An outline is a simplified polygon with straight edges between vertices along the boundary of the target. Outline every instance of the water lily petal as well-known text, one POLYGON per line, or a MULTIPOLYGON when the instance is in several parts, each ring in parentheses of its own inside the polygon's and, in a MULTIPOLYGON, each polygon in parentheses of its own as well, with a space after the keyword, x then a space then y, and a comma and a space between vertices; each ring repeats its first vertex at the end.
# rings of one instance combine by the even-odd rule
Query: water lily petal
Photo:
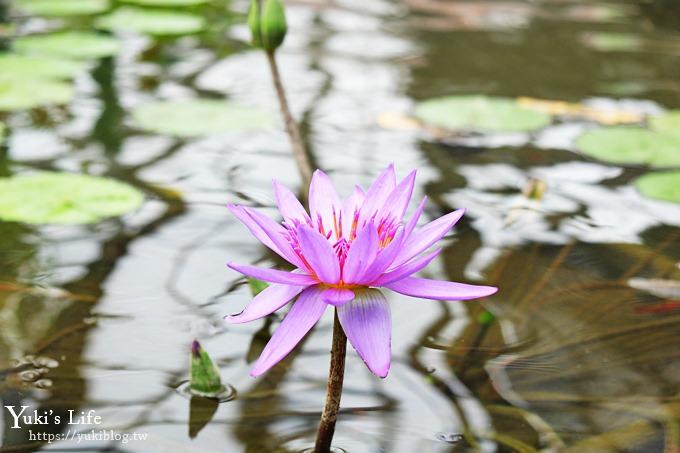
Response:
POLYGON ((305 269, 306 267, 304 263, 299 257, 294 250, 288 239, 289 232, 281 225, 265 215, 253 209, 243 207, 245 211, 275 245, 280 252, 282 257, 292 264, 300 268, 305 269))
POLYGON ((372 217, 384 206, 387 199, 396 186, 396 176, 393 163, 380 174, 367 191, 363 204, 360 211, 359 225, 363 225, 368 220, 372 217))
POLYGON ((249 265, 243 265, 232 262, 228 264, 230 268, 247 276, 268 282, 305 287, 313 284, 318 283, 312 276, 304 274, 271 269, 264 269, 249 265))
POLYGON ((249 322, 266 316, 274 312, 284 306, 293 298, 306 288, 303 286, 294 286, 282 284, 272 284, 255 296, 242 312, 236 315, 230 315, 225 317, 226 321, 233 324, 249 322))
POLYGON ((420 218, 424 209, 424 207, 427 201, 427 197, 424 197, 416 209, 413 215, 405 227, 405 232, 404 236, 405 240, 409 237, 417 225, 418 221, 420 218))
POLYGON ((380 276, 392 263, 397 255, 400 251, 405 234, 403 227, 399 227, 397 230, 393 239, 384 249, 379 252, 376 258, 370 266, 363 272, 361 277, 356 283, 364 285, 372 282, 380 276))
POLYGON ((339 306, 344 304, 354 299, 355 295, 353 291, 345 288, 329 288, 321 293, 322 300, 327 303, 335 306, 339 306))
POLYGON ((355 218, 355 213, 358 213, 363 203, 365 196, 364 192, 359 186, 355 186, 353 193, 345 199, 342 209, 342 234, 345 239, 349 240, 354 239, 349 235, 351 235, 355 218))
POLYGON ((314 226, 317 227, 321 224, 325 233, 334 230, 335 222, 339 222, 342 204, 334 186, 330 179, 325 173, 320 170, 316 170, 313 175, 310 185, 309 194, 309 202, 311 217, 314 226))
POLYGON ((391 358, 391 319, 389 306, 384 295, 377 289, 356 290, 356 296, 354 300, 338 307, 337 311, 340 322, 350 342, 371 371, 376 375, 382 378, 388 374, 391 358))
MULTIPOLYGON (((252 218, 248 213, 246 207, 230 204, 227 207, 238 220, 242 222, 255 237, 262 243, 276 253, 283 257, 283 253, 272 241, 264 231, 252 218)), ((286 230, 281 226, 281 232, 286 230)))
POLYGON ((412 196, 416 174, 416 170, 413 170, 410 174, 401 181, 390 194, 380 212, 378 216, 379 219, 390 218, 400 223, 408 206, 408 204, 412 196))
POLYGON ((465 214, 465 209, 459 209, 429 223, 413 233, 406 239, 401 251, 394 261, 392 267, 393 268, 407 262, 424 251, 443 237, 460 219, 465 214))
POLYGON ((466 300, 484 297, 491 295, 497 292, 497 288, 489 286, 473 285, 461 283, 426 279, 413 277, 408 277, 384 286, 396 292, 409 296, 437 300, 466 300))
POLYGON ((301 225, 297 230, 298 239, 302 254, 316 275, 322 282, 330 284, 335 284, 339 282, 340 278, 340 268, 337 256, 329 242, 317 231, 305 225, 301 225))
POLYGON ((290 226, 294 226, 296 221, 302 223, 306 223, 310 221, 310 218, 303 206, 291 190, 274 180, 273 183, 278 209, 282 216, 290 226))
POLYGON ((348 252, 347 257, 342 270, 342 278, 344 282, 349 284, 356 283, 360 280, 364 273, 374 261, 379 251, 379 238, 377 229, 373 222, 369 222, 357 235, 348 252))
POLYGON ((327 306, 320 298, 321 290, 317 285, 302 292, 268 342, 250 373, 254 377, 263 374, 285 357, 311 329, 322 316, 327 306))
POLYGON ((384 286, 402 279, 411 275, 419 271, 425 267, 435 258, 441 253, 442 249, 437 249, 437 250, 418 258, 398 267, 392 271, 382 275, 370 285, 373 286, 384 286))

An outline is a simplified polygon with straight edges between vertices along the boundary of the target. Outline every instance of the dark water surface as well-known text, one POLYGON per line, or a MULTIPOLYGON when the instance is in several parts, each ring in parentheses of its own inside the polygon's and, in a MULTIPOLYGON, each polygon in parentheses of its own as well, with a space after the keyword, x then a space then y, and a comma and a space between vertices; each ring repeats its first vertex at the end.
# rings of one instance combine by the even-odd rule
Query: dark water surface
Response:
MULTIPOLYGON (((292 2, 288 9, 290 32, 279 59, 294 112, 300 118, 316 164, 330 173, 343 194, 357 182, 365 186, 391 161, 401 175, 419 168, 415 197, 429 196, 428 218, 465 206, 469 212, 425 276, 498 285, 502 291, 480 302, 444 303, 389 295, 393 317, 393 365, 387 380, 374 378, 353 351, 349 353, 343 406, 334 444, 349 452, 539 451, 608 452, 679 452, 680 445, 680 310, 670 303, 678 293, 660 296, 630 286, 630 278, 680 280, 680 206, 644 199, 629 183, 641 172, 587 160, 568 149, 587 122, 561 123, 509 147, 506 138, 484 144, 434 143, 418 131, 380 128, 376 119, 383 113, 408 113, 417 99, 467 93, 595 102, 607 109, 627 105, 645 112, 680 107, 680 7, 673 1, 610 1, 458 2, 438 0, 292 2), (609 51, 592 44, 594 33, 631 33, 645 44, 637 48, 609 51), (548 188, 541 201, 529 201, 521 192, 532 178, 544 181, 548 188), (477 320, 486 309, 497 317, 490 325, 477 320)), ((30 450, 170 452, 299 451, 311 445, 324 396, 332 322, 331 311, 291 356, 262 379, 248 377, 248 368, 281 318, 230 327, 222 322, 223 315, 239 312, 251 298, 239 275, 226 269, 226 261, 277 263, 223 207, 230 201, 261 207, 274 216, 271 178, 300 187, 283 128, 184 140, 141 132, 130 122, 129 109, 152 100, 209 96, 277 109, 263 54, 247 48, 243 15, 248 3, 236 2, 227 9, 216 2, 198 10, 210 20, 209 31, 192 37, 155 41, 135 35, 122 35, 124 50, 115 58, 100 60, 76 80, 77 97, 70 105, 0 116, 12 128, 0 167, 5 176, 33 169, 65 170, 116 177, 142 190, 149 199, 138 213, 88 226, 35 227, 0 221, 0 395, 3 405, 26 405, 59 414, 94 409, 104 422, 96 428, 149 434, 147 441, 68 441, 45 445, 31 440, 29 428, 16 430, 3 410, 0 452, 30 450), (175 389, 187 376, 189 345, 195 336, 217 360, 224 380, 237 390, 236 399, 219 404, 187 398, 175 389)), ((55 27, 53 20, 15 18, 19 32, 55 27)), ((59 424, 39 427, 41 432, 62 433, 95 428, 59 424)))

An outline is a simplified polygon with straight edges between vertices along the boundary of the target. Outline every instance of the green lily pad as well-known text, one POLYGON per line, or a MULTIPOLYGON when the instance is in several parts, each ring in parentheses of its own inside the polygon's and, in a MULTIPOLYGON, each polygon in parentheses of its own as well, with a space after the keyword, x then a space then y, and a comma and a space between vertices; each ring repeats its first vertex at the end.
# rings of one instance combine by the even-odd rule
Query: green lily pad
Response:
POLYGON ((680 138, 637 127, 611 127, 596 129, 586 132, 577 139, 576 145, 586 155, 605 161, 618 164, 644 164, 659 168, 676 166, 680 165, 680 138))
POLYGON ((512 132, 531 131, 550 125, 551 119, 549 115, 522 107, 513 99, 481 96, 451 96, 432 99, 419 103, 415 109, 415 116, 427 124, 454 130, 467 130, 485 132, 512 132))
POLYGON ((20 0, 16 3, 20 9, 30 14, 48 16, 57 16, 86 15, 97 14, 105 11, 110 8, 110 4, 109 0, 20 0))
POLYGON ((96 222, 103 218, 125 214, 138 208, 143 202, 143 194, 133 187, 111 179, 93 176, 67 173, 44 172, 31 175, 21 175, 8 178, 0 178, 0 219, 35 224, 84 224, 96 222))
POLYGON ((38 35, 31 35, 18 38, 13 42, 13 49, 16 51, 29 54, 38 54, 62 57, 72 59, 80 59, 101 58, 110 56, 116 54, 120 48, 120 44, 118 40, 110 36, 87 32, 68 31, 38 35))
POLYGON ((658 116, 650 117, 650 127, 655 131, 680 138, 680 110, 673 110, 658 116))
POLYGON ((267 127, 275 124, 275 118, 268 112, 250 107, 233 104, 224 101, 210 100, 189 100, 185 101, 164 101, 143 105, 133 110, 132 116, 138 127, 152 132, 182 137, 188 137, 215 134, 231 131, 239 131, 267 127))
POLYGON ((122 0, 123 2, 128 3, 134 4, 142 6, 192 6, 206 4, 212 0, 122 0))
POLYGON ((27 109, 55 104, 58 105, 68 103, 73 98, 74 90, 72 84, 62 81, 45 79, 9 80, 2 80, 2 76, 0 76, 0 111, 10 111, 27 109))
POLYGON ((638 190, 644 195, 656 199, 678 203, 680 203, 680 171, 673 171, 669 172, 664 172, 650 173, 642 176, 636 180, 635 185, 638 190))
POLYGON ((4 53, 0 55, 0 81, 12 80, 25 81, 28 79, 69 79, 84 68, 82 63, 60 59, 20 55, 8 53, 4 53))
POLYGON ((140 8, 128 7, 122 7, 107 15, 100 18, 96 21, 96 25, 103 29, 117 31, 132 31, 145 34, 161 36, 166 35, 179 35, 195 33, 201 31, 205 26, 205 21, 203 17, 194 14, 172 11, 150 10, 140 8))

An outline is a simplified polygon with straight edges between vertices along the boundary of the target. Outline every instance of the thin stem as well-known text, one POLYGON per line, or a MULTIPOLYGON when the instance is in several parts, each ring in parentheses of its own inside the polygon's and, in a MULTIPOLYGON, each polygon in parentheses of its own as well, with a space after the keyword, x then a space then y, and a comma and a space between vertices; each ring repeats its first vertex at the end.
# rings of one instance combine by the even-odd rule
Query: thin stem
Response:
POLYGON ((335 313, 330 367, 325 405, 322 413, 318 430, 314 452, 317 453, 326 453, 330 452, 331 442, 334 434, 342 393, 344 374, 346 350, 347 339, 340 323, 336 309, 335 313))
POLYGON ((303 140, 298 126, 291 113, 287 100, 276 60, 274 52, 264 52, 266 53, 274 85, 280 105, 280 109, 284 119, 285 127, 289 137, 294 157, 301 176, 303 180, 303 187, 308 187, 311 180, 312 172, 312 166, 303 140))

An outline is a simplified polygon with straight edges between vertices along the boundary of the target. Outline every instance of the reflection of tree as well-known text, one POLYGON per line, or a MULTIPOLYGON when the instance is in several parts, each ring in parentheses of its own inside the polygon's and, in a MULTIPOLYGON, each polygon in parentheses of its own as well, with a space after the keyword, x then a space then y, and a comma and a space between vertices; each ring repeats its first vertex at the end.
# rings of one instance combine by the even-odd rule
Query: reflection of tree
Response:
MULTIPOLYGON (((38 426, 39 432, 58 433, 65 430, 68 409, 77 410, 83 404, 87 382, 81 375, 82 355, 90 329, 96 325, 95 306, 102 294, 102 285, 114 269, 119 259, 126 255, 129 245, 138 238, 152 234, 163 225, 184 212, 184 205, 181 199, 144 182, 134 174, 139 168, 123 168, 114 160, 122 142, 120 123, 122 116, 113 80, 112 59, 105 59, 95 72, 95 78, 100 84, 100 92, 104 100, 104 108, 92 134, 105 145, 109 174, 132 185, 166 204, 165 212, 141 227, 134 235, 127 231, 125 225, 114 220, 109 221, 116 231, 100 244, 101 258, 88 264, 82 277, 62 285, 60 291, 55 288, 40 289, 35 271, 40 268, 33 262, 36 247, 23 239, 29 229, 14 224, 0 223, 0 270, 0 280, 8 282, 10 291, 5 293, 0 286, 0 309, 5 315, 1 321, 3 334, 14 331, 13 344, 21 346, 19 350, 7 350, 11 346, 5 337, 0 345, 0 369, 7 368, 9 359, 28 354, 35 356, 53 357, 59 359, 59 367, 45 374, 53 384, 41 397, 39 405, 30 409, 53 411, 53 415, 60 415, 62 424, 38 426), (23 280, 30 279, 31 283, 24 285, 16 282, 20 273, 23 280), (11 314, 6 312, 10 302, 12 306, 11 314)), ((35 391, 35 383, 21 381, 22 373, 37 369, 25 364, 0 374, 5 379, 0 385, 2 404, 28 405, 35 391)), ((4 446, 20 446, 28 448, 29 438, 28 428, 9 430, 9 418, 4 416, 4 446)), ((51 163, 41 162, 34 165, 41 170, 58 170, 51 163)))
MULTIPOLYGON (((499 321, 486 331, 483 325, 471 322, 460 336, 448 339, 442 336, 450 316, 445 312, 421 339, 425 345, 446 351, 449 369, 483 404, 493 421, 493 428, 484 433, 473 432, 479 437, 492 439, 508 448, 532 450, 536 448, 562 448, 565 444, 574 451, 601 451, 634 446, 643 450, 665 442, 668 449, 676 443, 675 428, 680 420, 677 337, 680 326, 680 312, 669 312, 658 315, 641 315, 634 308, 654 301, 656 297, 631 289, 626 282, 632 276, 679 279, 680 271, 674 266, 680 257, 676 229, 661 228, 645 234, 650 246, 610 244, 600 245, 578 243, 564 246, 530 245, 507 253, 491 270, 492 282, 502 289, 496 298, 499 321)), ((419 360, 417 346, 412 353, 413 364, 455 405, 466 395, 451 391, 447 371, 432 373, 419 360)), ((481 306, 469 303, 473 315, 482 310, 481 306)))

